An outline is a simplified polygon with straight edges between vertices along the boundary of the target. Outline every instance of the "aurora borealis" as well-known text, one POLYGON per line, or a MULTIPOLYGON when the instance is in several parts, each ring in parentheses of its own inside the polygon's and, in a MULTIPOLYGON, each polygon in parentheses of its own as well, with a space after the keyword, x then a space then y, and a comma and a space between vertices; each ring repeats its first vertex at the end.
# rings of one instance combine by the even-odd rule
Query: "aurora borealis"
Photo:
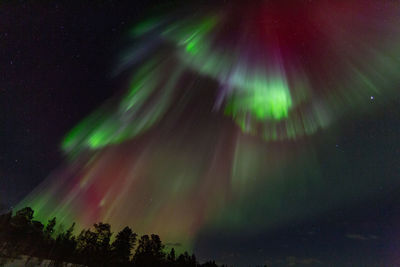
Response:
MULTIPOLYGON (((182 81, 189 71, 201 76, 209 77, 218 83, 218 94, 215 99, 214 111, 224 110, 225 114, 233 118, 243 132, 260 135, 267 140, 278 140, 293 139, 314 133, 325 128, 351 110, 359 110, 370 103, 365 100, 376 94, 385 97, 398 80, 397 75, 399 52, 396 46, 399 31, 392 26, 393 20, 380 21, 382 14, 376 12, 379 4, 371 2, 360 4, 356 1, 333 3, 322 2, 311 5, 302 1, 294 1, 291 5, 268 1, 258 1, 253 5, 243 6, 238 4, 230 6, 223 11, 217 9, 205 10, 193 16, 178 19, 172 15, 167 19, 151 19, 134 27, 131 33, 134 45, 123 54, 119 71, 133 68, 128 92, 118 100, 119 106, 97 111, 76 127, 68 135, 63 144, 66 151, 88 147, 96 148, 122 142, 140 134, 159 121, 176 101, 175 96, 185 86, 189 92, 195 90, 182 81), (391 43, 380 42, 391 37, 391 43)), ((391 5, 393 14, 399 8, 397 2, 382 5, 391 5)))
MULTIPOLYGON (((207 253, 206 244, 222 242, 217 235, 271 233, 278 229, 381 196, 377 188, 391 189, 399 186, 397 158, 390 153, 384 154, 380 147, 360 141, 345 143, 344 133, 364 121, 375 121, 387 107, 396 106, 400 81, 400 3, 396 1, 326 1, 270 1, 243 2, 236 1, 176 8, 170 12, 145 15, 141 22, 130 24, 118 38, 123 38, 123 46, 115 56, 116 64, 110 66, 109 72, 120 81, 119 88, 114 88, 111 97, 101 103, 64 135, 59 145, 65 158, 64 162, 19 203, 17 207, 30 206, 36 211, 37 220, 56 216, 58 221, 68 225, 74 221, 82 228, 99 221, 109 222, 117 229, 129 224, 138 233, 157 233, 168 243, 180 243, 178 250, 188 249, 207 253), (377 163, 367 156, 380 152, 383 160, 377 163), (379 169, 390 169, 386 176, 379 173, 379 169)), ((390 151, 390 142, 397 140, 396 134, 391 132, 382 143, 390 151)), ((391 121, 396 121, 396 115, 390 115, 391 121)))

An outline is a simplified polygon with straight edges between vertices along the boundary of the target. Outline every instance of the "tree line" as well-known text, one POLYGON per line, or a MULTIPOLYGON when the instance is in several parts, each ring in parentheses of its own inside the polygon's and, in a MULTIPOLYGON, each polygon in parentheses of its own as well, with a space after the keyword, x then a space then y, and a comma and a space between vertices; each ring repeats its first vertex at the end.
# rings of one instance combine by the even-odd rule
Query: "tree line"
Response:
POLYGON ((87 266, 132 266, 149 267, 153 266, 168 267, 212 267, 219 266, 213 261, 209 261, 200 265, 194 254, 190 255, 187 251, 177 256, 173 247, 167 251, 159 236, 155 234, 138 236, 131 228, 126 227, 119 232, 111 243, 112 232, 110 224, 101 222, 94 224, 92 228, 82 230, 78 235, 74 235, 75 222, 65 231, 55 231, 57 220, 54 216, 46 225, 33 219, 34 211, 29 206, 18 211, 13 215, 11 211, 0 215, 0 265, 5 264, 1 260, 13 260, 22 255, 28 256, 27 261, 34 259, 50 260, 50 266, 62 266, 64 262, 87 266))

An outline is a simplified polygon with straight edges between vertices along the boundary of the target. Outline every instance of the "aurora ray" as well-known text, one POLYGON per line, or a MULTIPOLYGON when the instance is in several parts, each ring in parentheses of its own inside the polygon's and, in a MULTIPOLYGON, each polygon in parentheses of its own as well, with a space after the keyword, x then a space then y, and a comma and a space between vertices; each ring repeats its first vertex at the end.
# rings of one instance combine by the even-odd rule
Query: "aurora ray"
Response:
MULTIPOLYGON (((321 0, 316 3, 307 1, 294 1, 290 4, 279 1, 262 1, 211 8, 186 15, 172 14, 150 20, 133 28, 131 32, 132 48, 123 53, 117 71, 131 74, 129 85, 122 94, 110 100, 71 130, 62 142, 62 150, 71 157, 69 162, 25 199, 20 205, 31 205, 44 219, 56 213, 59 218, 70 217, 84 227, 102 219, 116 226, 131 225, 140 232, 157 232, 170 241, 180 240, 192 247, 198 234, 205 226, 229 223, 239 226, 244 223, 246 200, 264 188, 268 188, 269 196, 256 198, 266 212, 275 213, 286 193, 271 189, 284 187, 283 170, 288 166, 304 166, 318 168, 318 160, 313 149, 302 144, 306 136, 311 136, 352 114, 369 112, 371 95, 379 96, 383 103, 396 93, 393 85, 400 82, 398 71, 400 67, 400 5, 394 1, 333 1, 321 0), (303 154, 314 154, 310 162, 303 162, 303 154), (287 140, 299 142, 299 148, 287 140)), ((256 224, 269 226, 301 216, 303 209, 295 212, 288 211, 267 224, 264 217, 256 224)), ((301 176, 295 183, 315 182, 301 176)), ((350 198, 350 189, 343 196, 336 204, 350 198)), ((315 211, 327 209, 322 203, 315 211)))

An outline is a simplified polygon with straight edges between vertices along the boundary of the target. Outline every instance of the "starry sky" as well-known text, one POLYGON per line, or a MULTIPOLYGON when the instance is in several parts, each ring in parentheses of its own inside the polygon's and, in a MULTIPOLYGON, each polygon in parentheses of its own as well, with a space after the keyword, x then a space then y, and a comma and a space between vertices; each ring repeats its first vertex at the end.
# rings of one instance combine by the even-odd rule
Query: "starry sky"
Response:
MULTIPOLYGON (((275 26, 270 30, 285 48, 278 54, 277 42, 257 38, 231 45, 232 41, 240 38, 242 28, 228 27, 237 15, 235 9, 227 15, 209 12, 210 2, 204 1, 188 5, 181 1, 108 1, 6 1, 0 4, 0 188, 0 203, 6 208, 32 204, 41 220, 54 214, 53 200, 58 201, 62 216, 86 226, 98 220, 110 221, 116 228, 129 224, 139 232, 158 232, 169 246, 194 251, 199 258, 241 266, 264 264, 275 266, 388 266, 400 263, 400 221, 400 101, 398 72, 399 39, 392 35, 396 30, 387 25, 400 25, 400 17, 390 12, 393 3, 374 6, 354 0, 351 6, 337 5, 318 6, 310 1, 286 1, 265 19, 275 26), (247 78, 239 68, 229 71, 235 75, 224 75, 225 66, 237 66, 222 52, 216 52, 230 49, 244 69, 267 70, 274 74, 268 102, 259 102, 258 76, 247 78), (159 98, 151 99, 153 105, 143 104, 144 113, 133 111, 124 116, 131 127, 109 123, 119 119, 116 106, 145 102, 142 98, 130 98, 135 92, 136 84, 143 84, 159 98), (328 12, 320 31, 330 31, 329 37, 319 38, 313 30, 300 37, 286 34, 301 20, 312 26, 313 21, 303 19, 320 8, 328 12), (349 34, 330 27, 337 11, 345 25, 347 14, 358 18, 349 34), (253 54, 259 44, 267 44, 274 57, 270 65, 264 66, 256 61, 253 54), (170 14, 151 26, 131 28, 153 14, 159 19, 161 13, 170 14), (291 21, 290 4, 308 2, 299 16, 291 21), (159 48, 147 59, 136 51, 153 46, 156 39, 159 48), (169 59, 173 44, 184 47, 187 53, 169 59), (152 89, 152 80, 140 77, 157 77, 157 82, 165 85, 165 89, 152 89), (315 123, 296 129, 299 116, 315 123), (318 70, 328 60, 333 65, 330 72, 318 70), (354 49, 352 36, 359 34, 360 45, 354 49), (100 135, 89 135, 104 127, 112 130, 100 135), (319 86, 315 91, 302 89, 306 83, 319 86), (261 126, 282 127, 280 131, 267 131, 261 126), (229 25, 216 34, 213 25, 229 25), (288 110, 297 104, 294 114, 307 114, 292 117, 288 110), (383 61, 383 50, 395 52, 383 61), (194 27, 197 36, 185 37, 194 27), (171 210, 176 211, 172 220, 166 220, 171 210), (137 68, 139 73, 149 73, 132 79, 137 68), (193 17, 179 14, 193 14, 186 10, 196 10, 193 17), (368 60, 369 51, 377 58, 368 60), (359 88, 370 86, 371 90, 363 91, 359 88), (287 120, 283 126, 274 121, 287 120), (308 44, 308 38, 320 42, 308 44), (159 44, 160 35, 167 40, 159 44), (259 105, 272 107, 260 110, 259 105)), ((226 10, 233 5, 229 0, 211 4, 218 10, 226 10)), ((253 14, 253 9, 238 9, 245 14, 253 14)), ((257 36, 257 31, 248 30, 248 36, 257 36)), ((243 29, 255 27, 250 22, 243 29)))

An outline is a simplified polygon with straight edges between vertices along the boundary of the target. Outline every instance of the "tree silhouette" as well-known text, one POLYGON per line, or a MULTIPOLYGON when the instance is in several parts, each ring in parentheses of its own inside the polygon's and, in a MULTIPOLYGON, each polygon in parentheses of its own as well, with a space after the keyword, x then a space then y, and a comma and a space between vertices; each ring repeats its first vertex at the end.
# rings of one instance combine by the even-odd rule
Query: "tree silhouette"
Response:
POLYGON ((89 266, 94 264, 96 255, 95 254, 97 242, 97 235, 89 229, 86 229, 81 231, 77 238, 77 252, 78 260, 81 260, 81 263, 89 266))
POLYGON ((149 235, 144 235, 141 237, 133 259, 133 263, 138 266, 160 266, 164 264, 165 253, 163 252, 164 246, 161 241, 158 235, 152 234, 150 239, 149 235))
POLYGON ((47 225, 46 226, 44 230, 44 235, 46 239, 50 239, 54 231, 54 230, 56 223, 56 217, 52 218, 54 219, 49 220, 47 225))
POLYGON ((176 249, 172 248, 171 249, 167 256, 167 266, 174 266, 176 262, 176 259, 175 250, 176 249))
MULTIPOLYGON (((10 226, 10 221, 12 217, 12 212, 10 211, 6 213, 0 215, 0 233, 2 234, 6 233, 6 232, 10 226)), ((1 235, 0 237, 1 239, 1 235)))
POLYGON ((181 266, 196 267, 197 265, 196 259, 194 255, 191 256, 187 253, 189 252, 185 252, 179 256, 177 260, 177 265, 181 267, 181 266))
POLYGON ((125 266, 129 265, 130 261, 130 258, 132 254, 131 250, 132 250, 135 244, 137 236, 137 234, 132 231, 129 227, 126 227, 118 233, 114 242, 112 243, 111 248, 111 262, 117 266, 125 266))
MULTIPOLYGON (((32 220, 30 226, 28 230, 28 234, 25 238, 25 242, 27 245, 24 254, 26 254, 30 257, 27 258, 26 265, 28 265, 28 264, 34 256, 39 258, 43 258, 45 256, 41 253, 43 252, 43 247, 45 244, 43 237, 43 232, 44 226, 41 222, 32 220)), ((20 242, 20 243, 24 243, 24 242, 20 242)))
POLYGON ((75 227, 75 223, 73 223, 70 228, 68 228, 66 232, 61 232, 56 238, 54 247, 50 250, 54 253, 51 253, 49 257, 53 259, 55 263, 62 260, 71 262, 75 261, 73 256, 76 252, 77 242, 75 236, 73 236, 73 232, 75 227))
POLYGON ((11 224, 15 227, 23 228, 27 229, 33 218, 34 211, 29 207, 26 207, 16 212, 15 216, 13 216, 11 220, 11 224))
POLYGON ((101 223, 94 224, 94 232, 97 239, 96 242, 94 252, 94 262, 97 263, 97 266, 106 266, 108 263, 110 259, 110 241, 112 233, 111 232, 111 228, 110 224, 106 224, 99 222, 101 223))
POLYGON ((17 253, 28 253, 31 243, 31 232, 33 231, 32 222, 34 211, 30 207, 26 207, 16 212, 16 214, 12 217, 10 221, 9 244, 8 249, 14 250, 17 253))
POLYGON ((12 213, 10 210, 9 212, 4 214, 0 215, 0 258, 1 258, 0 262, 0 266, 1 266, 7 263, 8 259, 6 257, 12 258, 18 256, 18 251, 13 250, 12 238, 11 233, 11 227, 10 222, 12 217, 12 213))
POLYGON ((217 266, 214 261, 201 264, 197 263, 195 255, 190 255, 186 252, 177 257, 173 247, 167 255, 165 251, 165 247, 157 234, 144 235, 138 240, 138 244, 132 256, 132 252, 135 246, 137 235, 128 226, 121 230, 116 236, 114 241, 110 244, 112 234, 110 225, 102 222, 94 224, 92 229, 83 229, 77 237, 73 234, 75 226, 74 222, 65 232, 60 224, 58 235, 54 238, 56 222, 55 217, 48 221, 46 227, 39 221, 33 220, 34 212, 31 208, 27 207, 16 212, 13 217, 12 212, 0 214, 0 266, 4 265, 7 260, 13 260, 19 255, 28 255, 26 264, 34 259, 38 260, 47 259, 51 260, 51 266, 63 266, 66 262, 88 266, 98 266, 111 267, 115 266, 150 267, 154 266, 165 267, 198 267, 202 266, 209 267, 217 266))

